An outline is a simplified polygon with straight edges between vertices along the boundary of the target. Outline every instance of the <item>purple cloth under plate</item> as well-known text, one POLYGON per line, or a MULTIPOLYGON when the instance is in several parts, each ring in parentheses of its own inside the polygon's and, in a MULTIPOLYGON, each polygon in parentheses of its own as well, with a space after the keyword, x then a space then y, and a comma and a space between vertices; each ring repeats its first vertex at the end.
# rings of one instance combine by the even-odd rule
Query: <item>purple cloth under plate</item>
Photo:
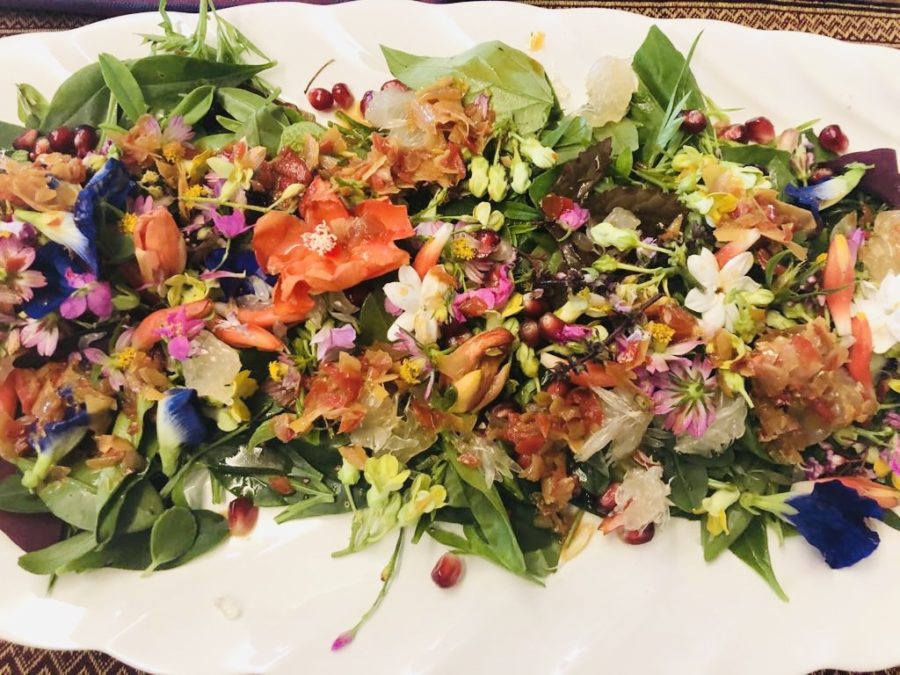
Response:
MULTIPOLYGON (((131 13, 156 11, 159 5, 158 0, 0 0, 0 9, 8 9, 28 11, 43 11, 88 14, 98 16, 113 16, 131 13)), ((198 0, 168 0, 167 7, 168 11, 197 11, 198 0)), ((271 0, 216 0, 215 5, 220 9, 228 7, 266 2, 271 0)), ((310 4, 336 4, 348 0, 301 0, 310 4)))

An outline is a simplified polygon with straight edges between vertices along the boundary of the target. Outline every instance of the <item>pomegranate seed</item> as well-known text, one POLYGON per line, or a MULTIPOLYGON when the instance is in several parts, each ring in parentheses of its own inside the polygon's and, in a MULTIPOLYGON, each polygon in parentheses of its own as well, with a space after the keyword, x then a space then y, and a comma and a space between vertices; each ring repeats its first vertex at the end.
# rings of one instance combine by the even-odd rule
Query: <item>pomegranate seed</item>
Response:
POLYGON ((347 84, 341 82, 334 84, 331 91, 334 102, 342 109, 348 109, 354 103, 354 97, 347 84))
POLYGON ((294 493, 295 491, 289 480, 286 476, 274 476, 269 478, 268 482, 270 487, 276 492, 282 495, 289 495, 294 493))
POLYGON ((381 91, 391 90, 404 91, 408 91, 411 89, 403 83, 397 79, 393 79, 385 82, 381 87, 381 91))
POLYGON ((642 529, 633 531, 625 530, 619 530, 619 538, 624 542, 633 545, 639 545, 649 542, 653 537, 655 533, 655 527, 653 523, 650 523, 642 529))
POLYGON ((536 296, 532 293, 527 293, 524 299, 523 311, 526 316, 536 319, 539 318, 547 312, 549 308, 546 302, 541 298, 536 296))
POLYGON ((760 116, 752 118, 745 123, 746 134, 749 141, 761 144, 769 144, 775 137, 775 130, 773 124, 768 118, 760 116))
POLYGON ((13 142, 13 148, 17 150, 22 150, 31 152, 34 148, 39 134, 38 130, 34 129, 27 129, 20 134, 13 142))
POLYGON ((546 339, 551 340, 555 339, 566 326, 565 322, 555 315, 549 312, 547 312, 540 317, 539 321, 539 325, 542 333, 546 339))
POLYGON ((718 137, 738 143, 745 143, 747 140, 747 135, 745 126, 741 124, 732 124, 719 131, 718 137))
POLYGON ((521 341, 530 347, 535 348, 540 344, 542 338, 540 328, 537 322, 533 320, 528 320, 520 323, 519 334, 521 341))
POLYGON ((47 137, 50 145, 50 149, 54 152, 69 154, 73 154, 75 150, 74 141, 74 133, 72 129, 65 126, 61 126, 49 132, 47 137))
POLYGON ((79 125, 74 128, 74 133, 73 144, 78 157, 82 158, 95 149, 99 139, 96 129, 89 125, 79 125))
POLYGON ((312 89, 308 93, 308 99, 313 108, 320 111, 326 111, 331 109, 334 105, 334 101, 332 93, 326 89, 320 87, 312 89))
POLYGON ((849 147, 849 139, 841 129, 839 125, 833 124, 823 128, 818 135, 818 139, 823 148, 831 152, 838 154, 844 153, 849 147))
POLYGON ((452 553, 444 553, 438 560, 431 573, 432 580, 441 588, 449 588, 454 586, 458 583, 463 571, 463 565, 460 557, 452 553))
POLYGON ((51 150, 50 143, 47 137, 42 136, 37 138, 35 142, 34 149, 32 153, 33 157, 36 157, 50 152, 51 150))
POLYGON ((822 182, 831 178, 834 174, 832 170, 826 167, 819 167, 814 170, 808 179, 808 183, 813 185, 822 182))
POLYGON ((522 469, 527 469, 531 464, 533 460, 532 455, 528 454, 521 453, 517 455, 516 461, 522 469))
POLYGON ((606 513, 610 513, 616 508, 616 496, 620 483, 616 482, 612 482, 608 487, 604 493, 597 498, 596 503, 598 509, 606 513))
POLYGON ((228 509, 228 524, 232 536, 246 536, 252 531, 257 521, 259 509, 252 501, 244 497, 239 497, 230 502, 228 509))
POLYGON ((683 111, 681 115, 682 119, 681 124, 681 129, 688 134, 697 134, 703 131, 707 125, 707 119, 705 115, 702 111, 695 109, 683 111))
POLYGON ((557 380, 547 385, 546 391, 550 396, 562 398, 566 396, 572 388, 567 383, 559 380, 557 380))
POLYGON ((365 116, 367 110, 374 96, 374 92, 371 90, 365 92, 360 101, 360 111, 363 116, 365 116))

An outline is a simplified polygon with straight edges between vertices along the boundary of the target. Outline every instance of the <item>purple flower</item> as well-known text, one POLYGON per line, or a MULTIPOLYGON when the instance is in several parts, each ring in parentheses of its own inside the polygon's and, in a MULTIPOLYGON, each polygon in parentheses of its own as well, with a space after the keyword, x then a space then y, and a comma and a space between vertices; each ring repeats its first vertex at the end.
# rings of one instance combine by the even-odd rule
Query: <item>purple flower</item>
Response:
POLYGON ((174 115, 169 119, 164 132, 162 133, 161 144, 164 145, 168 143, 184 143, 191 140, 194 136, 194 132, 189 124, 187 125, 183 117, 179 115, 174 115))
POLYGON ((242 210, 237 209, 228 215, 222 215, 217 212, 213 212, 211 216, 215 229, 222 235, 229 238, 234 238, 251 228, 246 222, 246 218, 242 210))
POLYGON ((351 643, 355 637, 355 631, 347 631, 341 634, 332 642, 331 651, 339 651, 351 643))
POLYGON ((654 414, 666 415, 664 426, 678 435, 688 433, 696 438, 702 436, 716 418, 714 399, 717 389, 716 381, 711 362, 707 359, 698 357, 692 362, 679 362, 672 364, 668 372, 655 374, 651 380, 658 390, 653 394, 654 414))
POLYGON ((588 210, 575 203, 571 207, 565 210, 557 217, 557 222, 570 230, 576 230, 580 228, 589 220, 590 214, 588 210))
POLYGON ((900 476, 900 435, 894 435, 893 442, 893 447, 888 452, 888 463, 892 472, 897 476, 900 476))
POLYGON ((667 372, 673 363, 690 363, 683 356, 702 343, 698 340, 688 340, 667 345, 662 351, 656 352, 651 352, 648 356, 648 361, 646 365, 646 370, 650 373, 667 372))
POLYGON ((510 273, 510 265, 504 265, 500 267, 493 286, 464 292, 456 295, 452 303, 452 311, 454 319, 459 322, 463 322, 467 319, 460 308, 465 304, 475 300, 484 305, 484 311, 501 308, 506 304, 514 291, 514 285, 510 273))
POLYGON ((885 423, 890 427, 896 430, 900 430, 900 412, 892 410, 886 413, 884 419, 885 423))
POLYGON ((79 274, 70 269, 65 272, 66 282, 74 290, 68 298, 61 303, 60 314, 67 319, 76 319, 89 310, 99 319, 106 319, 111 315, 113 310, 111 289, 108 283, 96 281, 96 276, 92 273, 79 274))
POLYGON ((342 351, 351 350, 355 345, 355 341, 357 334, 352 325, 348 324, 337 328, 322 328, 312 337, 311 342, 317 349, 316 355, 319 362, 323 362, 332 358, 336 357, 338 352, 342 351))
POLYGON ((144 196, 142 195, 135 198, 131 211, 133 213, 138 216, 153 211, 155 207, 153 197, 151 196, 144 196))
POLYGON ((181 307, 176 311, 168 314, 165 324, 156 330, 158 336, 167 341, 168 352, 171 357, 179 361, 185 361, 191 354, 192 348, 191 339, 201 332, 204 326, 204 321, 197 319, 188 318, 185 308, 181 307))

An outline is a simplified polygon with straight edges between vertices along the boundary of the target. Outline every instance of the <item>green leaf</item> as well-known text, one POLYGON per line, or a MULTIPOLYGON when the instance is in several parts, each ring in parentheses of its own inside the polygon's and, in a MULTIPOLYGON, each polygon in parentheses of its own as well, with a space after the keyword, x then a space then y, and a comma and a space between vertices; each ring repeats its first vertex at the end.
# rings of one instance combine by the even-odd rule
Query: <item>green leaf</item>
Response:
POLYGON ((609 469, 608 465, 602 453, 597 453, 587 461, 576 463, 574 468, 572 474, 579 482, 580 486, 586 491, 592 495, 601 495, 608 487, 610 482, 609 469))
POLYGON ((148 107, 140 86, 128 67, 121 61, 109 53, 101 53, 98 58, 102 76, 106 85, 112 93, 130 123, 134 124, 141 115, 147 112, 148 107))
POLYGON ((593 143, 594 139, 593 129, 584 117, 580 115, 571 115, 560 119, 556 126, 545 131, 540 137, 541 144, 554 149, 557 154, 557 163, 562 164, 574 158, 593 143))
POLYGON ((482 93, 488 94, 499 125, 510 120, 521 134, 535 134, 545 126, 556 103, 554 91, 541 65, 524 53, 496 40, 480 44, 456 56, 445 58, 432 58, 414 55, 382 46, 382 51, 389 69, 394 76, 408 86, 419 89, 443 77, 453 77, 464 81, 468 86, 467 101, 482 93))
POLYGON ((30 129, 41 129, 42 122, 48 111, 49 105, 46 99, 39 91, 29 84, 22 83, 17 85, 17 113, 20 120, 24 126, 30 129))
POLYGON ((701 528, 701 538, 704 554, 704 559, 708 562, 712 561, 732 545, 745 531, 754 517, 750 512, 738 505, 734 505, 726 511, 726 519, 729 532, 724 532, 714 537, 709 534, 704 520, 699 521, 701 528))
POLYGON ((89 531, 93 531, 97 521, 97 517, 100 501, 94 486, 70 476, 47 483, 39 490, 38 495, 49 510, 57 517, 76 528, 89 531))
POLYGON ((20 126, 0 121, 0 149, 10 149, 13 143, 25 130, 25 128, 20 126))
POLYGON ((133 237, 123 232, 119 226, 123 214, 116 208, 102 201, 96 213, 97 231, 97 242, 98 248, 105 260, 111 263, 121 263, 133 257, 134 253, 133 237))
POLYGON ((890 509, 886 509, 883 511, 882 520, 883 522, 890 527, 896 530, 900 530, 900 516, 894 511, 890 509))
POLYGON ((561 169, 558 165, 540 174, 533 179, 528 192, 529 198, 534 206, 540 209, 541 202, 546 195, 549 194, 552 188, 560 174, 561 169))
POLYGON ((526 203, 517 201, 506 201, 501 205, 500 210, 507 219, 515 221, 531 221, 540 220, 544 217, 541 212, 526 203))
POLYGON ((98 126, 105 120, 108 106, 110 93, 104 81, 99 63, 94 63, 80 69, 63 82, 52 97, 43 125, 47 130, 62 126, 74 126, 80 124, 89 124, 98 126))
POLYGON ((394 320, 384 308, 384 297, 382 291, 376 291, 369 294, 363 302, 358 319, 360 343, 369 345, 379 342, 387 342, 387 332, 394 320))
POLYGON ((754 518, 743 533, 730 547, 731 552, 759 574, 768 584, 781 600, 787 602, 788 598, 776 578, 770 560, 768 545, 768 538, 764 518, 754 518))
POLYGON ((105 501, 98 512, 95 534, 97 543, 104 544, 108 542, 118 533, 130 533, 149 529, 164 509, 159 493, 140 474, 130 474, 119 483, 105 501))
POLYGON ((670 483, 671 489, 670 500, 680 509, 689 513, 700 507, 702 500, 706 497, 708 490, 708 476, 707 469, 704 465, 686 460, 675 453, 673 462, 674 468, 674 475, 670 483))
POLYGON ((181 115, 186 124, 194 125, 201 121, 209 111, 214 101, 215 87, 207 84, 198 86, 184 96, 172 110, 168 113, 167 118, 170 119, 177 115, 181 115))
POLYGON ((33 574, 46 575, 53 574, 68 563, 79 558, 93 549, 95 545, 93 534, 89 532, 84 532, 40 550, 25 554, 17 560, 20 567, 33 574))
POLYGON ((0 482, 0 511, 23 514, 38 513, 47 513, 48 509, 44 503, 35 495, 22 486, 20 474, 11 474, 0 482))
POLYGON ((190 548, 176 559, 160 566, 160 569, 168 569, 183 565, 199 557, 213 549, 227 539, 230 533, 227 521, 223 516, 208 510, 194 510, 193 514, 196 524, 196 536, 190 548))
POLYGON ((172 562, 188 552, 194 543, 198 532, 198 524, 192 512, 185 507, 175 506, 162 513, 153 525, 150 536, 150 551, 152 561, 146 572, 153 571, 161 565, 172 562))

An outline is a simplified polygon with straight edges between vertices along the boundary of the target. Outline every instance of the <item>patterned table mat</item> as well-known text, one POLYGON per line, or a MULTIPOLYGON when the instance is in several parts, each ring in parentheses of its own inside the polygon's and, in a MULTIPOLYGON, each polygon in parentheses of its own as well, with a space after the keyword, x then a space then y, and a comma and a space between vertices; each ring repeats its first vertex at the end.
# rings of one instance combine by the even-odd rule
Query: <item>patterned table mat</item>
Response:
MULTIPOLYGON (((885 0, 870 2, 830 2, 795 0, 774 0, 766 2, 719 2, 692 0, 647 1, 642 0, 523 0, 529 4, 555 8, 578 7, 598 7, 630 10, 656 18, 696 18, 724 20, 762 29, 790 30, 816 33, 844 40, 900 47, 900 0, 885 0)), ((105 675, 146 675, 99 652, 53 651, 34 649, 0 641, 0 675, 87 675, 98 673, 105 675)), ((46 30, 64 30, 74 28, 98 20, 96 16, 0 9, 0 35, 46 30)), ((826 670, 815 675, 858 675, 835 670, 826 670)), ((899 667, 876 675, 900 675, 899 667)))

